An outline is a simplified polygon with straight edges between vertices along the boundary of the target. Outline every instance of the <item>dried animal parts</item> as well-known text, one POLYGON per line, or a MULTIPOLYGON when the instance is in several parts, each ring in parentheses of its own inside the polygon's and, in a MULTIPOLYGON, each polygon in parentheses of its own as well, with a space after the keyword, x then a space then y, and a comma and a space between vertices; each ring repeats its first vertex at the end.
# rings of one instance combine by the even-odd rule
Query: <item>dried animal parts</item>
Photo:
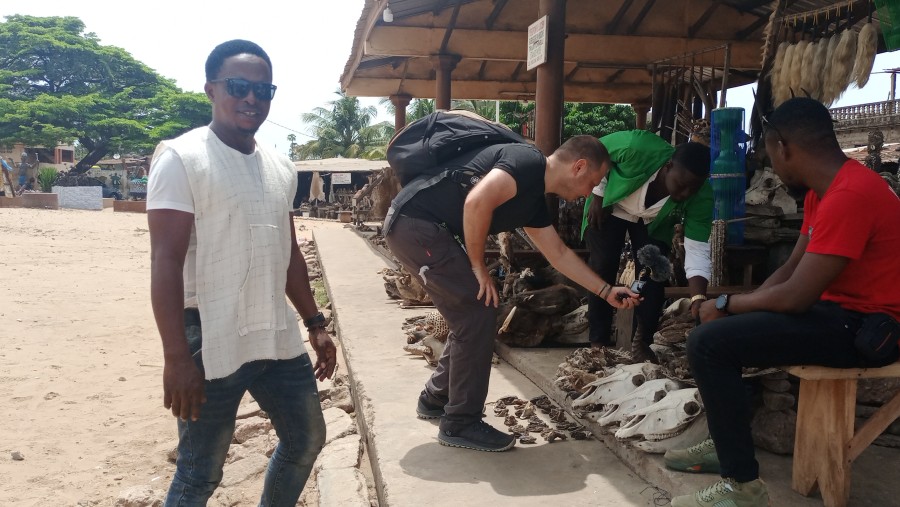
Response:
POLYGON ((841 96, 852 83, 861 88, 867 85, 877 51, 878 36, 876 27, 870 22, 863 26, 859 32, 849 29, 815 41, 801 40, 797 43, 781 42, 777 48, 769 78, 772 88, 774 107, 794 96, 807 96, 829 106, 841 96))
POLYGON ((504 418, 504 423, 510 433, 517 436, 522 444, 536 444, 536 438, 531 433, 539 434, 546 441, 551 443, 557 440, 566 440, 570 437, 574 440, 584 440, 592 434, 579 424, 569 419, 564 410, 553 404, 547 395, 541 395, 527 401, 514 396, 505 396, 494 402, 494 415, 504 418), (544 420, 539 414, 548 415, 549 423, 544 420))
POLYGON ((658 402, 670 392, 679 389, 678 383, 667 379, 657 379, 646 382, 633 391, 606 404, 604 410, 598 414, 596 421, 601 425, 605 426, 622 422, 634 414, 634 412, 658 402))
POLYGON ((593 411, 598 407, 605 405, 631 392, 648 380, 662 378, 663 374, 660 366, 649 363, 637 363, 629 365, 620 366, 607 372, 607 375, 587 385, 585 393, 580 396, 571 403, 573 408, 588 412, 593 411))
POLYGON ((430 305, 431 301, 418 279, 407 272, 402 267, 397 270, 387 268, 381 271, 386 291, 389 297, 402 300, 403 304, 410 306, 415 306, 430 305))
POLYGON ((408 318, 403 330, 407 333, 407 343, 403 348, 406 352, 423 357, 430 365, 435 366, 443 352, 449 332, 446 322, 438 312, 433 311, 424 316, 408 318))
POLYGON ((642 438, 649 441, 658 441, 676 436, 684 432, 687 428, 704 410, 697 387, 670 392, 659 401, 634 412, 615 434, 616 438, 623 439, 642 438))

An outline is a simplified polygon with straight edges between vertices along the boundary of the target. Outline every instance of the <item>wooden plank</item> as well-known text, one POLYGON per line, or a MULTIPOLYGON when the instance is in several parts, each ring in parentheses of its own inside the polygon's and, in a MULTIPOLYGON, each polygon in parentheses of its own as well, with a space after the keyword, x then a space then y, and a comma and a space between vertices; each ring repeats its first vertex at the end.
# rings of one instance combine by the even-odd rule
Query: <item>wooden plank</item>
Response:
POLYGON ((847 459, 850 462, 854 461, 858 456, 900 416, 900 392, 898 392, 890 401, 882 406, 868 419, 851 440, 848 446, 847 459))
POLYGON ((801 380, 793 464, 792 488, 806 497, 813 492, 818 484, 826 507, 844 507, 849 499, 850 475, 850 462, 846 459, 847 445, 853 435, 857 381, 853 379, 835 380, 805 380, 801 380))
POLYGON ((822 366, 790 366, 783 368, 787 372, 802 379, 819 380, 851 379, 868 378, 881 378, 900 377, 900 362, 891 365, 879 368, 830 368, 822 366))

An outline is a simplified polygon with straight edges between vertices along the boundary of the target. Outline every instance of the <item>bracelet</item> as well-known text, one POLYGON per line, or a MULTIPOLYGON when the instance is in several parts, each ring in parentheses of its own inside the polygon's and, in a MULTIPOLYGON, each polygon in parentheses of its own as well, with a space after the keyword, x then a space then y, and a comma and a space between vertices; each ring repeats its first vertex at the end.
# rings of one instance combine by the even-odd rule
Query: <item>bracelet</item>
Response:
POLYGON ((603 296, 604 291, 608 289, 610 286, 610 284, 609 283, 605 283, 603 287, 597 292, 597 296, 605 299, 605 296, 603 296))
POLYGON ((316 328, 324 328, 326 325, 326 319, 322 313, 318 312, 317 314, 311 317, 303 319, 304 326, 309 330, 316 328))
POLYGON ((690 303, 692 304, 697 301, 704 301, 708 300, 706 296, 702 294, 697 294, 699 295, 695 295, 690 298, 690 303))

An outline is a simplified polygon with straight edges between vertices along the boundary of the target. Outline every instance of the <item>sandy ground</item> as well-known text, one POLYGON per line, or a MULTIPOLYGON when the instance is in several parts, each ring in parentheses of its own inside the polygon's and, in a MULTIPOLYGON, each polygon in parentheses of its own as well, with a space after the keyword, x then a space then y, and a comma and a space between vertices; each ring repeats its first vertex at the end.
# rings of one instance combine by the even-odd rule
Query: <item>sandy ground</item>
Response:
POLYGON ((149 303, 149 236, 145 215, 99 211, 0 209, 0 432, 0 506, 112 506, 120 492, 132 486, 146 485, 165 490, 175 469, 165 456, 176 445, 175 420, 162 406, 162 350, 149 303), (23 460, 13 460, 13 453, 21 453, 23 460))

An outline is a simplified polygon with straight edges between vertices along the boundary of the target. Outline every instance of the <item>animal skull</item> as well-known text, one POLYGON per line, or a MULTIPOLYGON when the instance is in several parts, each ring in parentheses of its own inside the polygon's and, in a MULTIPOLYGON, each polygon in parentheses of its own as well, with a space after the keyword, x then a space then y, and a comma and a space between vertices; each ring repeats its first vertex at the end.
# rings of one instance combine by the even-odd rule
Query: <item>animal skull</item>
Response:
POLYGON ((604 405, 631 392, 641 385, 649 378, 657 378, 661 376, 661 367, 650 363, 637 363, 629 365, 620 366, 603 377, 587 385, 587 391, 572 402, 572 407, 578 409, 592 405, 604 405))
POLYGON ((702 413, 703 405, 697 388, 689 388, 670 392, 661 400, 651 405, 633 412, 631 418, 627 420, 615 434, 617 439, 626 439, 640 437, 649 441, 658 441, 673 437, 683 433, 690 423, 702 413))
POLYGON ((673 437, 658 441, 644 440, 634 443, 635 447, 645 452, 653 454, 661 454, 673 449, 685 449, 701 442, 709 437, 706 415, 707 414, 703 413, 692 421, 683 432, 673 437))
POLYGON ((647 407, 661 400, 671 391, 678 390, 680 386, 676 382, 666 379, 650 380, 631 392, 606 404, 605 409, 596 420, 601 426, 605 426, 616 423, 620 423, 637 410, 647 407))

